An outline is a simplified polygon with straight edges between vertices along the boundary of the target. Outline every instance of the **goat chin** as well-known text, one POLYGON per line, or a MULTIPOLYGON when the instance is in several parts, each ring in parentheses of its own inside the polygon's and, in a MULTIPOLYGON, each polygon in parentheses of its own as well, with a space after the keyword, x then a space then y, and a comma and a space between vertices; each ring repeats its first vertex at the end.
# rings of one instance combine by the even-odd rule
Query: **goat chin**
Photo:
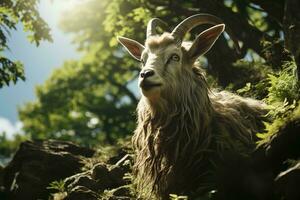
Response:
POLYGON ((152 103, 154 103, 158 101, 159 101, 160 97, 160 89, 161 91, 160 87, 151 87, 153 88, 146 89, 142 88, 144 89, 141 88, 141 91, 142 95, 152 103))

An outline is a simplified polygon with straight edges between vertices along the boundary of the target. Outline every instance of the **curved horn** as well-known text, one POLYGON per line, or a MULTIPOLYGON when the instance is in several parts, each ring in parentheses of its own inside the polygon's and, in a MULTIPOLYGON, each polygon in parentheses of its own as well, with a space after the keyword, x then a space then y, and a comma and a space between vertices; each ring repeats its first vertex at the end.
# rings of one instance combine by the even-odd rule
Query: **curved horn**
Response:
POLYGON ((147 38, 153 35, 156 35, 157 34, 156 29, 157 26, 159 26, 164 29, 167 30, 168 28, 168 27, 167 23, 158 18, 153 18, 148 22, 147 27, 147 33, 146 31, 147 35, 146 36, 147 38))
MULTIPOLYGON (((204 13, 200 14, 197 14, 189 17, 176 26, 172 32, 172 35, 175 37, 179 44, 181 44, 186 33, 188 32, 195 27, 202 24, 210 24, 215 25, 224 23, 221 19, 213 15, 212 15, 204 13)), ((240 52, 240 48, 238 42, 238 41, 234 35, 233 35, 231 30, 227 27, 225 30, 233 41, 236 49, 239 54, 240 52)))

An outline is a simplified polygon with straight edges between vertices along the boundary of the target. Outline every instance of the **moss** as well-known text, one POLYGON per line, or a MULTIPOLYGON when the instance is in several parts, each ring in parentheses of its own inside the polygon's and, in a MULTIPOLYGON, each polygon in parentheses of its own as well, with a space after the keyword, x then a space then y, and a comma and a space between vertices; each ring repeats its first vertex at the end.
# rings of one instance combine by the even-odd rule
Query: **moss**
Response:
POLYGON ((266 123, 266 133, 258 133, 257 135, 260 139, 257 144, 259 146, 263 145, 268 144, 275 134, 277 134, 281 127, 285 126, 289 121, 300 118, 300 102, 299 100, 296 104, 295 100, 294 103, 290 105, 286 103, 284 103, 281 107, 277 107, 272 109, 269 114, 273 115, 273 117, 275 117, 274 121, 271 123, 266 123))
POLYGON ((277 73, 271 74, 268 75, 268 80, 270 84, 270 86, 268 89, 268 94, 267 99, 266 99, 268 103, 274 103, 288 101, 286 102, 291 103, 295 100, 299 99, 299 86, 297 82, 296 73, 296 66, 294 62, 286 62, 283 67, 284 69, 281 71, 277 73))

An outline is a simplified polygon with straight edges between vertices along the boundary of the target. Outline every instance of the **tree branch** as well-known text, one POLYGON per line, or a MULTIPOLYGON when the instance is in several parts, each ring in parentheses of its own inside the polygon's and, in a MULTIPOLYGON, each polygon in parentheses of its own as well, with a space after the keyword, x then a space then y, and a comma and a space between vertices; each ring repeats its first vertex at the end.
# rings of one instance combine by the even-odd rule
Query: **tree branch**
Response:
POLYGON ((285 0, 250 0, 250 2, 255 4, 259 6, 266 12, 278 22, 279 22, 281 25, 283 21, 284 11, 283 7, 284 9, 285 0))

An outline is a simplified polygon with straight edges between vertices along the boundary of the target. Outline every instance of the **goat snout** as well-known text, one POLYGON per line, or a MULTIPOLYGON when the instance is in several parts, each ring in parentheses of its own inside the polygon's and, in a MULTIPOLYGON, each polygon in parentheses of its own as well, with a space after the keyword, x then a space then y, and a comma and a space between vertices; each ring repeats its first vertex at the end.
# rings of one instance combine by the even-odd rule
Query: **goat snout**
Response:
POLYGON ((148 70, 144 70, 140 72, 140 77, 144 79, 145 79, 154 75, 155 74, 154 70, 150 69, 146 69, 148 70))

